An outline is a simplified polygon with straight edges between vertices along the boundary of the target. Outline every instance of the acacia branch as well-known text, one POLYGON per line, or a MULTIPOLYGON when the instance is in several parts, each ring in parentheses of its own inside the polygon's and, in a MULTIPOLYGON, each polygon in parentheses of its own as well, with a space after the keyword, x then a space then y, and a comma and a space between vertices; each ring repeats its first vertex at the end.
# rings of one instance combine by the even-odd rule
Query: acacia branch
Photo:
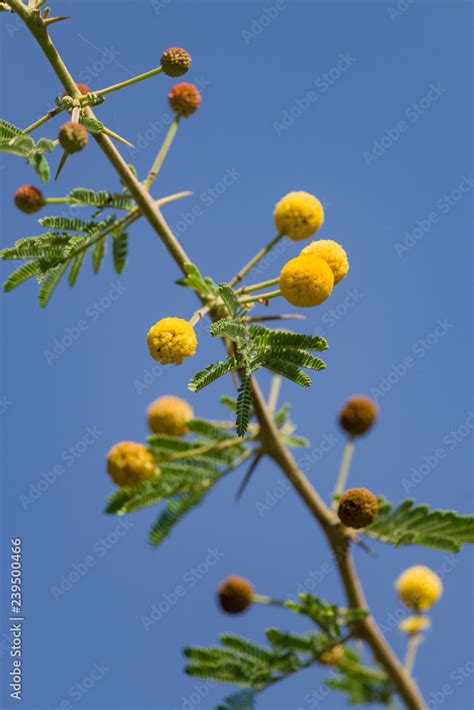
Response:
MULTIPOLYGON (((275 461, 321 526, 331 547, 344 587, 350 609, 363 610, 367 608, 363 592, 352 561, 348 532, 340 525, 336 516, 324 502, 299 467, 287 447, 282 443, 257 382, 253 379, 252 384, 255 412, 259 423, 264 451, 275 461)), ((133 198, 143 215, 158 235, 180 270, 185 273, 184 264, 190 261, 185 251, 170 229, 146 188, 135 177, 111 140, 105 134, 94 134, 95 139, 133 198)), ((410 710, 423 710, 424 704, 416 683, 409 675, 389 646, 372 618, 367 617, 357 622, 357 632, 371 647, 378 661, 385 670, 410 710)), ((73 78, 51 40, 38 10, 31 10, 19 0, 6 0, 7 5, 20 17, 34 36, 59 79, 71 97, 80 98, 80 93, 73 78)), ((237 282, 250 270, 247 266, 232 281, 237 282)), ((87 108, 85 113, 88 118, 96 117, 91 109, 87 108)))

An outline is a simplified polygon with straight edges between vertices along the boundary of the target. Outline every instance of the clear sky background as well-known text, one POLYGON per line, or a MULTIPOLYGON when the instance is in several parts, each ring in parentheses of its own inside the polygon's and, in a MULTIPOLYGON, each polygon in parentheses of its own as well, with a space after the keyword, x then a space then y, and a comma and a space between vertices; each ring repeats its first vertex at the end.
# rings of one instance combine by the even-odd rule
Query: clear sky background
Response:
MULTIPOLYGON (((322 199, 327 217, 320 236, 340 241, 349 253, 351 273, 321 308, 309 311, 301 328, 328 338, 327 367, 308 392, 285 383, 282 397, 292 401, 300 433, 312 439, 311 449, 296 454, 313 483, 326 498, 332 489, 344 444, 335 417, 346 396, 362 392, 378 399, 381 415, 375 430, 357 446, 350 481, 397 502, 409 496, 435 507, 469 512, 472 506, 472 254, 470 225, 472 197, 472 6, 463 2, 191 2, 109 2, 53 3, 53 12, 74 17, 51 31, 76 79, 98 89, 154 67, 167 46, 185 46, 195 59, 189 79, 200 86, 204 100, 198 113, 180 126, 177 140, 154 190, 157 196, 189 188, 194 196, 167 209, 165 214, 193 259, 218 281, 227 278, 273 235, 272 211, 276 200, 291 190, 307 190, 322 199)), ((173 285, 178 272, 151 229, 142 221, 131 232, 129 265, 119 279, 108 263, 97 277, 86 268, 73 291, 62 285, 45 312, 38 309, 34 282, 1 299, 2 349, 2 578, 6 579, 9 538, 22 537, 24 552, 24 709, 31 710, 78 708, 82 710, 208 710, 232 690, 185 677, 180 648, 212 643, 223 630, 261 639, 268 625, 303 631, 308 625, 278 609, 255 608, 239 618, 224 617, 214 604, 216 584, 233 572, 250 578, 261 593, 282 597, 304 588, 333 602, 344 599, 323 538, 311 517, 272 464, 262 465, 239 506, 233 501, 243 470, 222 483, 157 552, 148 547, 145 536, 158 511, 150 509, 123 520, 103 515, 104 500, 113 488, 103 469, 106 452, 118 440, 145 441, 145 408, 156 397, 170 392, 190 399, 199 416, 220 416, 219 394, 233 393, 230 379, 193 396, 185 388, 190 375, 221 355, 220 345, 202 333, 197 356, 180 367, 160 369, 148 356, 145 336, 150 325, 169 313, 188 318, 197 306, 192 293, 173 285), (89 557, 94 564, 60 596, 54 589, 89 557), (168 610, 146 631, 143 619, 168 600, 168 610), (180 584, 186 592, 176 603, 172 595, 180 584)), ((354 551, 371 608, 399 655, 406 643, 395 627, 403 614, 392 584, 408 564, 428 564, 443 577, 445 594, 432 613, 433 626, 419 652, 415 673, 431 708, 472 709, 472 556, 376 546, 376 558, 354 551)), ((2 15, 2 117, 24 127, 48 110, 60 87, 32 38, 11 16, 2 15)), ((109 98, 97 113, 106 123, 137 145, 137 151, 121 150, 143 178, 163 139, 169 119, 166 94, 173 80, 161 76, 109 98)), ((316 666, 259 697, 261 710, 342 709, 345 699, 324 693, 325 670, 316 666)), ((21 160, 2 155, 1 248, 21 237, 40 233, 35 219, 16 211, 11 196, 18 185, 37 180, 21 160)), ((58 183, 46 187, 47 196, 61 196, 74 186, 117 190, 118 180, 92 140, 84 153, 69 161, 58 183)), ((18 707, 6 688, 7 588, 2 584, 2 708, 18 707)), ((300 247, 289 243, 264 275, 270 279, 300 247)), ((58 127, 49 124, 42 134, 54 138, 58 127)), ((11 265, 1 267, 5 279, 11 265)))

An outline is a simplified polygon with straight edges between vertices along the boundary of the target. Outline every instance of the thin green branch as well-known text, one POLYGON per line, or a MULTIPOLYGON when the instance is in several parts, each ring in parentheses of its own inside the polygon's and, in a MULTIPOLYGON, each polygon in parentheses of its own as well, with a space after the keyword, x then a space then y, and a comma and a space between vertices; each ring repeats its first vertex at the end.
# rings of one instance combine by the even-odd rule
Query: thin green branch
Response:
POLYGON ((338 506, 338 502, 337 498, 342 494, 345 489, 352 459, 354 448, 354 438, 350 436, 345 445, 342 459, 336 485, 333 494, 333 507, 335 510, 338 506))
POLYGON ((55 117, 64 111, 65 109, 60 107, 56 107, 58 108, 53 109, 41 118, 23 130, 23 132, 28 134, 32 132, 36 129, 55 117))
POLYGON ((145 189, 149 191, 160 170, 170 148, 177 131, 180 118, 179 114, 172 123, 168 131, 164 141, 160 149, 144 184, 145 189))
MULTIPOLYGON (((118 83, 97 91, 91 92, 97 96, 102 97, 130 86, 157 75, 162 72, 162 68, 160 64, 160 66, 149 71, 136 76, 128 80, 118 83)), ((83 97, 81 101, 83 103, 87 103, 87 97, 83 97)))
POLYGON ((233 286, 241 282, 246 275, 274 248, 283 237, 283 234, 277 234, 272 240, 249 261, 232 279, 229 283, 230 286, 233 286))

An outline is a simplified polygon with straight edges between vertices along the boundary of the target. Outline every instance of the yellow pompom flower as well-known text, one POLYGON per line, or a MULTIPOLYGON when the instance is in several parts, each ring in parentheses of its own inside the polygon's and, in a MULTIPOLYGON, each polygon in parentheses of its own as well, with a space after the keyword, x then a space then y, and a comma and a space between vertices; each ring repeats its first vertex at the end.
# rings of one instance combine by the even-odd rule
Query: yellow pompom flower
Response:
POLYGON ((179 318, 170 317, 159 320, 149 331, 147 337, 148 345, 151 357, 164 365, 172 363, 178 365, 182 363, 185 358, 193 356, 196 350, 197 344, 197 339, 193 328, 186 320, 179 318))
POLYGON ((395 585, 399 596, 404 605, 417 611, 427 610, 437 602, 442 595, 443 587, 442 582, 438 575, 426 566, 419 565, 411 567, 404 571, 398 578, 395 585))
POLYGON ((303 255, 290 260, 282 269, 279 279, 279 286, 283 297, 291 304, 298 307, 311 307, 319 305, 327 299, 332 291, 334 283, 334 277, 331 269, 325 261, 316 255, 303 255))
POLYGON ((159 398, 150 405, 147 412, 147 419, 150 430, 155 434, 163 434, 175 436, 183 436, 188 432, 187 423, 193 416, 193 408, 184 400, 171 395, 159 398))
POLYGON ((313 242, 302 250, 301 255, 314 254, 325 260, 333 272, 334 278, 334 285, 338 284, 347 274, 349 269, 349 264, 346 252, 341 245, 334 241, 330 240, 319 240, 313 242))
POLYGON ((144 445, 134 442, 124 441, 113 446, 110 450, 107 456, 107 470, 113 481, 120 487, 127 486, 132 486, 149 479, 159 474, 159 470, 154 466, 152 454, 144 445))
POLYGON ((274 211, 274 217, 276 228, 278 232, 287 236, 291 239, 297 241, 303 240, 308 238, 317 232, 323 223, 324 219, 324 211, 321 202, 314 196, 306 192, 292 192, 283 197, 277 204, 274 211))
POLYGON ((410 616, 400 622, 399 627, 400 631, 406 634, 411 635, 417 634, 429 628, 431 624, 430 620, 426 617, 420 616, 410 616))

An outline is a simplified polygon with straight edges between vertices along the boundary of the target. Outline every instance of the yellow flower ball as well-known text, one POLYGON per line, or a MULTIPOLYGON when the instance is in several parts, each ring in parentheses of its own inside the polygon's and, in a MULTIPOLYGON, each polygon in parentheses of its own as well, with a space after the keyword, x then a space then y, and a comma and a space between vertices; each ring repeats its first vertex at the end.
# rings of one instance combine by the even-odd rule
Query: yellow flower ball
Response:
POLYGON ((443 587, 441 579, 428 567, 419 565, 411 567, 404 571, 399 577, 396 582, 396 589, 400 598, 404 605, 417 611, 427 610, 437 602, 442 595, 443 587))
POLYGON ((154 466, 152 454, 144 445, 133 442, 124 441, 113 446, 110 450, 107 456, 107 470, 113 481, 120 487, 127 486, 132 486, 149 479, 159 474, 159 470, 154 466))
POLYGON ((316 197, 306 192, 290 192, 280 200, 275 207, 274 214, 275 225, 278 232, 284 234, 293 240, 298 241, 303 240, 308 238, 317 232, 323 223, 324 219, 324 211, 321 203, 316 197))
POLYGON ((431 624, 429 619, 427 617, 419 616, 410 616, 400 622, 399 627, 400 631, 406 634, 411 635, 417 634, 429 628, 431 624))
POLYGON ((151 357, 164 365, 172 363, 178 365, 182 363, 185 358, 193 356, 196 350, 197 344, 197 339, 193 328, 186 320, 179 318, 170 317, 159 320, 149 331, 147 337, 148 345, 151 357))
POLYGON ((183 436, 188 432, 187 423, 193 416, 193 409, 186 401, 174 396, 164 396, 154 401, 149 407, 147 413, 148 424, 151 431, 155 434, 163 434, 177 436, 183 436))
POLYGON ((303 255, 290 260, 282 269, 279 279, 279 286, 283 297, 291 304, 298 307, 311 307, 319 305, 327 299, 332 291, 334 283, 334 277, 331 269, 323 259, 314 255, 303 255))
POLYGON ((318 256, 327 262, 333 273, 334 277, 334 285, 338 284, 347 274, 349 269, 349 264, 346 252, 341 245, 334 241, 330 240, 319 240, 313 242, 302 250, 301 255, 314 254, 318 256))

